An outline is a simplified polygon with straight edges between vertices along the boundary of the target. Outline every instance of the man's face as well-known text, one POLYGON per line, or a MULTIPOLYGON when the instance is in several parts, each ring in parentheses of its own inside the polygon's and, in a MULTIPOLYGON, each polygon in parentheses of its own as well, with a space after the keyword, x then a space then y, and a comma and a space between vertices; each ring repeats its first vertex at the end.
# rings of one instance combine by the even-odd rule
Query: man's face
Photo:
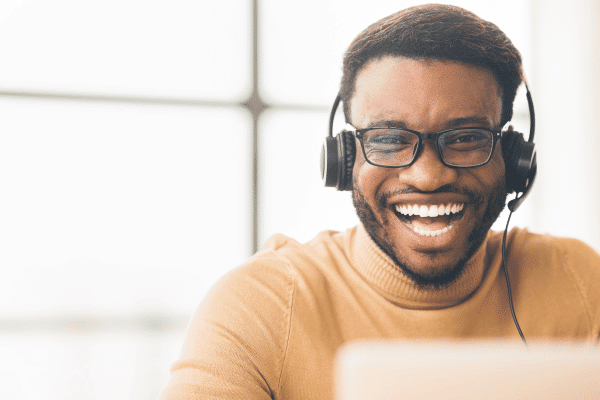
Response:
MULTIPOLYGON (((442 286, 451 282, 459 276, 465 263, 480 246, 492 224, 503 208, 506 200, 504 176, 504 164, 498 142, 490 161, 483 166, 468 168, 451 168, 443 165, 431 140, 423 141, 419 156, 411 166, 399 168, 381 168, 367 163, 357 140, 357 155, 353 173, 354 186, 353 199, 359 218, 375 242, 418 284, 442 286), (434 205, 441 217, 404 216, 409 208, 431 212, 434 205)), ((426 62, 394 56, 369 61, 357 74, 350 110, 351 122, 357 129, 380 126, 394 126, 427 133, 462 127, 500 128, 502 101, 497 81, 489 70, 457 62, 431 60, 426 62)))

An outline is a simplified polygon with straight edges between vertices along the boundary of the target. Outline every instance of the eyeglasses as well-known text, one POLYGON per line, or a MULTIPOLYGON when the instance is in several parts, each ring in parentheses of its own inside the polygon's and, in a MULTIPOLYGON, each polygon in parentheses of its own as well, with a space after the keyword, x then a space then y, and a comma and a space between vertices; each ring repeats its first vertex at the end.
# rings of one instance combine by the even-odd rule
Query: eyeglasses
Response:
POLYGON ((367 162, 373 165, 383 167, 403 167, 411 165, 417 159, 423 140, 430 140, 434 141, 439 157, 443 164, 449 167, 463 168, 480 166, 486 164, 491 158, 497 141, 501 136, 501 131, 491 129, 475 127, 467 127, 447 130, 435 133, 422 133, 406 129, 394 128, 373 127, 364 129, 356 129, 352 132, 360 141, 363 153, 367 162))

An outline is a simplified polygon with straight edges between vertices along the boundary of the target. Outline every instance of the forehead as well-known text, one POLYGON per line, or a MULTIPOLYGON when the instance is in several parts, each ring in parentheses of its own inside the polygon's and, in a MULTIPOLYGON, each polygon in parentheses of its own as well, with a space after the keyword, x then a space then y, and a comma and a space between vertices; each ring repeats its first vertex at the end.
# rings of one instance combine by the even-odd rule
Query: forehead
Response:
POLYGON ((498 127, 501 117, 502 103, 499 85, 490 70, 484 68, 453 61, 428 60, 424 61, 394 56, 385 56, 368 62, 358 73, 355 80, 355 88, 350 107, 351 121, 355 126, 362 127, 373 125, 374 121, 400 121, 412 129, 428 131, 444 128, 452 120, 467 118, 485 119, 491 127, 498 127))

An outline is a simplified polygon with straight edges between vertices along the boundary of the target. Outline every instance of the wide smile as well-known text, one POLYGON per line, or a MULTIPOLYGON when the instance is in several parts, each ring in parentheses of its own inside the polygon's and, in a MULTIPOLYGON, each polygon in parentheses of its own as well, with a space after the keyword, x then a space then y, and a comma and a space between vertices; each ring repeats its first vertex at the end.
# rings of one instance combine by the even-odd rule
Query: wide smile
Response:
POLYGON ((401 222, 416 233, 422 236, 431 237, 436 237, 444 234, 453 228, 454 225, 462 219, 465 203, 449 203, 445 204, 434 205, 416 204, 396 204, 395 207, 396 214, 401 222))

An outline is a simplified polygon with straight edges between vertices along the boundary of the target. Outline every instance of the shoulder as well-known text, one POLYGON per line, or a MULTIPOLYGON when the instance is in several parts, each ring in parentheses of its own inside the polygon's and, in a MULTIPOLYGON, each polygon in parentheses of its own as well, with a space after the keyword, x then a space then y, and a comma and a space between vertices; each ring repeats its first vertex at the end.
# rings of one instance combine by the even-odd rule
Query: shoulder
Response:
POLYGON ((523 229, 515 229, 510 231, 510 238, 507 247, 508 257, 507 266, 511 272, 521 284, 535 286, 537 295, 541 298, 548 295, 546 299, 548 303, 557 303, 561 297, 560 309, 566 313, 574 313, 578 310, 584 310, 590 324, 595 332, 600 331, 600 255, 592 248, 580 240, 572 238, 558 237, 546 234, 536 234, 523 229))
POLYGON ((303 259, 309 258, 315 260, 338 255, 345 252, 346 239, 356 231, 356 226, 344 232, 332 231, 322 231, 313 239, 305 243, 301 243, 293 239, 281 234, 274 235, 266 241, 261 251, 256 254, 253 258, 269 257, 276 257, 288 261, 297 261, 298 258, 303 259))
POLYGON ((577 287, 583 301, 596 309, 600 310, 600 255, 592 248, 581 240, 572 238, 556 237, 549 235, 537 235, 540 237, 535 240, 531 240, 532 244, 540 243, 536 248, 547 249, 548 255, 541 258, 544 260, 548 260, 554 268, 558 268, 563 269, 577 287))
POLYGON ((558 264, 566 269, 571 269, 579 275, 599 276, 600 272, 600 255, 592 248, 581 240, 570 238, 553 236, 548 234, 539 234, 530 232, 526 229, 513 228, 510 233, 509 244, 511 251, 515 251, 527 260, 551 263, 553 265, 558 264))
POLYGON ((241 269, 246 272, 275 274, 286 273, 289 280, 304 279, 312 279, 332 273, 339 269, 339 265, 348 263, 348 238, 354 233, 355 227, 345 232, 329 231, 320 232, 315 238, 305 243, 301 243, 289 237, 279 234, 273 236, 266 241, 261 251, 249 259, 241 269))
POLYGON ((332 231, 323 231, 312 240, 306 243, 301 243, 289 237, 279 234, 273 236, 266 241, 262 249, 240 266, 225 274, 215 285, 207 297, 208 302, 213 297, 217 296, 222 305, 223 299, 238 304, 261 304, 260 308, 264 311, 264 306, 268 304, 280 310, 290 306, 299 282, 316 281, 336 269, 336 265, 343 261, 346 257, 345 242, 349 231, 344 233, 332 231))

